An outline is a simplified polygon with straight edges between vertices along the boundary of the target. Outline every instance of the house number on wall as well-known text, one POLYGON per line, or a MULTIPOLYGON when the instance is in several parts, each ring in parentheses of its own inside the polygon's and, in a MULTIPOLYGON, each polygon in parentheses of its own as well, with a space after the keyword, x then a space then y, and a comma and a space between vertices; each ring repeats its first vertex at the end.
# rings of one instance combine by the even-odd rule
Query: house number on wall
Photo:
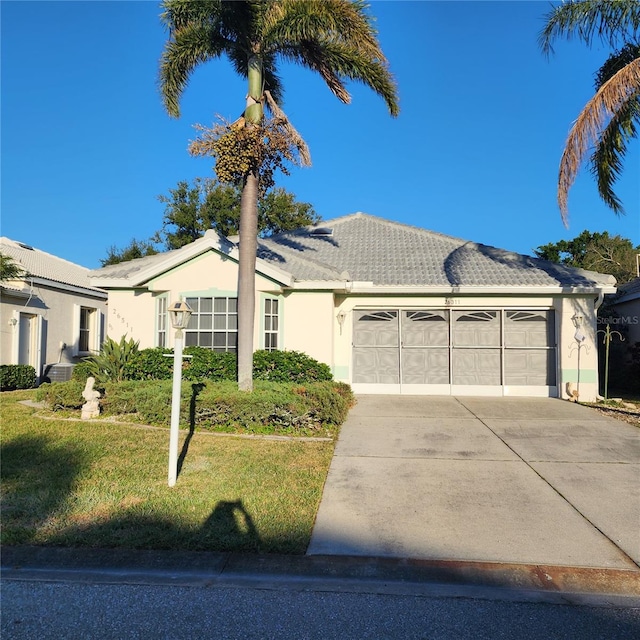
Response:
POLYGON ((445 298, 445 305, 448 306, 452 306, 461 304, 461 300, 454 298, 445 298))

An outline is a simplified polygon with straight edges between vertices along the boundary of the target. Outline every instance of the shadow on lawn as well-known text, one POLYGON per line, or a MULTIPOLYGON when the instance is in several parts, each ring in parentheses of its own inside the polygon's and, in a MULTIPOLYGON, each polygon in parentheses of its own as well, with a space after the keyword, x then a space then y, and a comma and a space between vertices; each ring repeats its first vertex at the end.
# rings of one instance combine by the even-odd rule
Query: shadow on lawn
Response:
POLYGON ((80 448, 68 442, 58 443, 44 436, 24 435, 2 445, 0 452, 2 463, 0 476, 3 488, 3 540, 5 544, 25 544, 31 542, 40 525, 63 504, 70 492, 81 470, 87 466, 86 456, 80 448))

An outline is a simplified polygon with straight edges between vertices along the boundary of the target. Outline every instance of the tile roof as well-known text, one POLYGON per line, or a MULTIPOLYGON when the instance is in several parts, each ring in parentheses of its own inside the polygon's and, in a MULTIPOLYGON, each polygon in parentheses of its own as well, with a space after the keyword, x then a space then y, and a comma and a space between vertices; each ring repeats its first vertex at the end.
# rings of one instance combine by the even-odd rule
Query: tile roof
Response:
POLYGON ((635 299, 640 298, 640 276, 630 281, 619 286, 618 291, 619 296, 616 300, 616 303, 629 301, 635 299))
MULTIPOLYGON (((257 258, 292 275, 296 282, 340 281, 371 282, 375 286, 420 287, 511 287, 515 286, 574 287, 615 286, 614 277, 570 267, 441 234, 362 213, 356 213, 321 223, 318 227, 304 228, 259 240, 257 258), (330 233, 315 235, 313 230, 330 229, 330 233)), ((180 249, 113 265, 92 272, 93 282, 103 279, 118 279, 132 281, 144 273, 154 272, 154 266, 161 272, 166 264, 172 263, 183 253, 193 255, 200 245, 207 251, 215 232, 209 231, 206 236, 180 249)), ((220 246, 226 251, 236 246, 227 239, 220 246)))
POLYGON ((75 286, 102 293, 102 291, 90 285, 89 276, 90 270, 86 268, 47 253, 24 243, 12 240, 6 237, 0 237, 0 252, 9 257, 20 266, 31 276, 46 279, 57 283, 75 286))
POLYGON ((321 223, 321 227, 332 229, 332 235, 312 236, 308 228, 284 233, 260 241, 258 255, 261 259, 277 263, 280 268, 293 274, 297 281, 341 279, 370 282, 375 285, 398 286, 541 286, 592 287, 596 285, 615 285, 613 277, 570 267, 468 241, 361 213, 357 213, 321 223))

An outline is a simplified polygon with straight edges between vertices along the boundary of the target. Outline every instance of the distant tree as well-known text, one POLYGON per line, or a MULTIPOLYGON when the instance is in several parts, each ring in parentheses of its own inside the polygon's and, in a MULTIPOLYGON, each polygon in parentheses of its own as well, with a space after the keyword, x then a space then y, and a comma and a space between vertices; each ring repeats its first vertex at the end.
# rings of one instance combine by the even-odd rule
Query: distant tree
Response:
POLYGON ((558 203, 565 225, 568 217, 568 193, 587 154, 591 150, 591 170, 597 181, 599 195, 606 205, 619 215, 624 212, 622 202, 612 189, 622 169, 622 163, 629 141, 637 137, 640 120, 640 2, 636 0, 568 0, 555 7, 545 16, 546 22, 539 38, 543 53, 553 53, 553 44, 559 37, 576 37, 590 47, 597 39, 615 50, 596 73, 595 94, 586 104, 576 120, 567 139, 560 165, 558 181, 558 203))
MULTIPOLYGON (((156 233, 152 240, 164 244, 167 249, 175 249, 191 242, 202 236, 209 229, 214 229, 224 237, 237 235, 239 230, 242 190, 240 186, 221 184, 213 179, 196 178, 193 184, 181 180, 175 188, 169 190, 169 195, 161 195, 158 199, 166 205, 162 230, 156 233)), ((320 222, 320 218, 309 203, 298 202, 293 194, 282 188, 276 187, 261 197, 258 202, 258 233, 262 238, 284 231, 291 230, 320 222)))
POLYGON ((10 257, 0 252, 0 282, 16 279, 26 274, 25 270, 10 257))
POLYGON ((615 276, 618 284, 622 284, 636 277, 636 256, 640 251, 640 245, 634 248, 632 241, 619 235, 610 236, 608 232, 590 232, 586 230, 572 240, 564 240, 540 246, 533 251, 537 257, 555 262, 608 274, 615 276))
POLYGON ((125 248, 121 249, 111 246, 108 250, 107 257, 100 260, 102 267, 107 266, 134 259, 151 255, 157 254, 158 251, 153 240, 144 240, 140 241, 133 238, 125 248))

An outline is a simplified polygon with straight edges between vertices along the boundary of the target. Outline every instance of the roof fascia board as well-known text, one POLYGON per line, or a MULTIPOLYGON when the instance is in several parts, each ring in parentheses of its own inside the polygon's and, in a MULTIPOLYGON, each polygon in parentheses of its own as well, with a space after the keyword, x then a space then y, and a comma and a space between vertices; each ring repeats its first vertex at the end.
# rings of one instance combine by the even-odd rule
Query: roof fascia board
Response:
POLYGON ((353 287, 346 287, 347 291, 354 294, 392 294, 396 295, 411 294, 434 295, 446 295, 450 296, 463 295, 545 295, 553 294, 597 295, 601 292, 606 293, 613 293, 616 289, 612 286, 574 287, 552 286, 486 287, 473 287, 469 286, 459 287, 415 287, 373 286, 368 283, 352 283, 353 287))
POLYGON ((106 300, 108 295, 107 292, 97 288, 82 287, 45 278, 39 277, 27 277, 25 282, 32 285, 46 286, 52 288, 60 289, 68 292, 81 294, 82 295, 102 298, 106 300))
MULTIPOLYGON (((137 273, 130 280, 126 278, 92 278, 92 284, 99 282, 101 287, 123 287, 125 281, 129 287, 140 287, 157 277, 211 250, 218 254, 239 262, 239 251, 237 247, 232 247, 219 236, 215 238, 206 236, 186 246, 182 250, 174 252, 163 260, 153 264, 137 273)), ((256 262, 256 271, 270 279, 285 286, 289 286, 293 281, 292 275, 258 258, 256 262)))

